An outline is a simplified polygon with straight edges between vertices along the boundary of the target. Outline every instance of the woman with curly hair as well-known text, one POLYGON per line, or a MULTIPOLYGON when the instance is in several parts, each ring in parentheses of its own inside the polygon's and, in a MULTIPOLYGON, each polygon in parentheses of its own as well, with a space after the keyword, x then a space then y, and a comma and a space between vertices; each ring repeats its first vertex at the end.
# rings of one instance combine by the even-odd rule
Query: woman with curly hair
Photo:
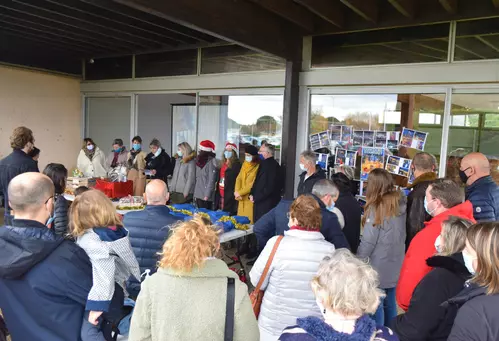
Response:
POLYGON ((234 282, 234 290, 233 341, 259 341, 258 328, 249 298, 247 286, 238 280, 236 273, 228 269, 225 263, 215 257, 221 247, 217 230, 199 216, 195 216, 192 220, 180 223, 171 229, 172 233, 163 246, 158 271, 143 282, 131 322, 129 341, 159 341, 174 340, 178 341, 203 340, 223 340, 226 319, 227 299, 229 283, 234 282))

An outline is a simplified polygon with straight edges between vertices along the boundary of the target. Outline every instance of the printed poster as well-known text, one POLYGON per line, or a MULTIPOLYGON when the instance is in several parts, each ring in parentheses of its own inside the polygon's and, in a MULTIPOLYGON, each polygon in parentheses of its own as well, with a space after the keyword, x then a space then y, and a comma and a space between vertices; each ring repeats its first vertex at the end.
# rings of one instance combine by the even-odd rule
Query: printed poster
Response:
POLYGON ((311 150, 315 150, 323 148, 330 148, 330 141, 328 131, 324 131, 316 134, 312 134, 309 136, 310 146, 311 150))
POLYGON ((335 165, 344 165, 349 166, 355 168, 356 162, 357 152, 355 151, 349 151, 345 149, 337 148, 336 150, 335 165))
POLYGON ((385 148, 380 148, 364 147, 362 148, 361 169, 360 180, 365 181, 368 179, 368 175, 371 170, 378 168, 384 168, 385 148))
POLYGON ((403 128, 402 135, 400 141, 400 145, 406 147, 415 149, 423 151, 428 133, 417 131, 411 129, 403 128))
POLYGON ((317 153, 316 154, 316 158, 317 156, 316 163, 316 164, 320 166, 322 169, 327 170, 329 154, 317 153))
POLYGON ((326 131, 319 133, 320 143, 321 148, 330 148, 330 140, 329 135, 327 131, 326 131))
POLYGON ((358 148, 362 146, 363 144, 363 138, 364 132, 360 130, 354 130, 353 133, 352 143, 354 148, 358 148))
POLYGON ((408 184, 412 184, 414 182, 415 178, 414 172, 413 168, 410 168, 409 173, 408 180, 408 184))
POLYGON ((375 147, 386 148, 387 144, 387 132, 385 131, 376 131, 375 134, 375 147))
POLYGON ((362 146, 369 147, 374 147, 375 145, 375 132, 373 131, 364 131, 363 143, 362 146))
POLYGON ((342 126, 342 129, 341 142, 346 143, 350 143, 352 137, 353 127, 351 126, 342 126))
POLYGON ((388 156, 385 169, 389 172, 400 176, 409 177, 409 174, 411 166, 412 160, 399 157, 395 156, 388 156))
POLYGON ((341 141, 342 130, 342 126, 340 125, 330 125, 329 127, 330 137, 331 141, 337 141, 337 142, 341 141))

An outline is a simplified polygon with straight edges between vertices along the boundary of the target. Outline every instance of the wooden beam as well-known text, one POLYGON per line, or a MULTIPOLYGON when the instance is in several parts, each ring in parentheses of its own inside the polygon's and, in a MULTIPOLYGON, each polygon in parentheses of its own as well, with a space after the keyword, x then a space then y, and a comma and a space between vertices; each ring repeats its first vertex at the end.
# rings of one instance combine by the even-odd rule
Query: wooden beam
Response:
POLYGON ((394 7, 402 14, 406 17, 411 18, 411 19, 415 17, 416 6, 415 5, 415 0, 388 0, 391 4, 394 7))
POLYGON ((340 28, 344 27, 345 20, 344 13, 344 9, 339 2, 328 0, 294 0, 298 3, 305 7, 312 12, 326 21, 340 28))
POLYGON ((234 0, 230 1, 222 0, 201 1, 197 0, 167 1, 161 0, 112 0, 117 2, 163 18, 187 27, 254 50, 270 53, 285 58, 299 58, 301 53, 302 33, 299 28, 280 18, 253 3, 240 0, 234 0))
POLYGON ((377 23, 378 17, 378 6, 376 1, 370 0, 339 0, 357 14, 366 20, 373 23, 377 23))
POLYGON ((309 33, 312 33, 314 30, 314 15, 308 11, 304 11, 303 8, 291 0, 249 0, 256 3, 266 9, 272 12, 297 25, 302 28, 309 33))
POLYGON ((455 14, 457 13, 457 0, 439 0, 439 1, 442 6, 448 13, 455 14))

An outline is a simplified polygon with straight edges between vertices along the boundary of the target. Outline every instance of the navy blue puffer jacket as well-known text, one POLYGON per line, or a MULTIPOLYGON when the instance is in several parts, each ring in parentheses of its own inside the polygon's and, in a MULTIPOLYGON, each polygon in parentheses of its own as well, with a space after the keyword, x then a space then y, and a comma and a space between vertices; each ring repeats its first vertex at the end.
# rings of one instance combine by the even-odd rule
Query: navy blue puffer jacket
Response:
POLYGON ((495 221, 499 220, 499 187, 493 180, 491 176, 486 176, 479 179, 466 188, 466 200, 469 200, 473 205, 473 212, 475 220, 479 222, 495 221))
MULTIPOLYGON (((131 244, 142 274, 148 268, 152 273, 156 272, 158 259, 158 252, 160 252, 164 243, 168 237, 171 225, 175 224, 179 219, 170 214, 169 208, 165 206, 148 206, 142 211, 130 212, 124 215, 123 224, 128 231, 131 244)), ((136 297, 140 290, 140 283, 131 279, 127 285, 129 293, 132 297, 136 297)))

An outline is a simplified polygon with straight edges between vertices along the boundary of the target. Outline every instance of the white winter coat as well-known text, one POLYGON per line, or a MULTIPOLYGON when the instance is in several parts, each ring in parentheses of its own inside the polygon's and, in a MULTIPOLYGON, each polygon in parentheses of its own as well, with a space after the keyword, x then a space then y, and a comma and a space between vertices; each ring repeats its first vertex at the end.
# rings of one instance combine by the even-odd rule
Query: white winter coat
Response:
MULTIPOLYGON (((262 286, 265 292, 258 321, 260 329, 261 340, 277 340, 285 328, 296 324, 296 319, 300 317, 314 316, 322 317, 313 292, 311 288, 311 280, 316 274, 320 263, 324 257, 333 253, 335 249, 334 245, 326 241, 323 235, 319 232, 295 230, 285 231, 285 235, 278 248, 268 274, 262 286)), ((254 265, 250 273, 251 282, 256 287, 265 267, 267 261, 278 237, 274 237, 267 242, 264 249, 254 265)))
POLYGON ((97 146, 92 160, 92 162, 86 155, 84 150, 80 150, 77 161, 77 168, 83 173, 85 177, 91 177, 89 178, 98 177, 107 177, 106 157, 104 153, 97 146))

